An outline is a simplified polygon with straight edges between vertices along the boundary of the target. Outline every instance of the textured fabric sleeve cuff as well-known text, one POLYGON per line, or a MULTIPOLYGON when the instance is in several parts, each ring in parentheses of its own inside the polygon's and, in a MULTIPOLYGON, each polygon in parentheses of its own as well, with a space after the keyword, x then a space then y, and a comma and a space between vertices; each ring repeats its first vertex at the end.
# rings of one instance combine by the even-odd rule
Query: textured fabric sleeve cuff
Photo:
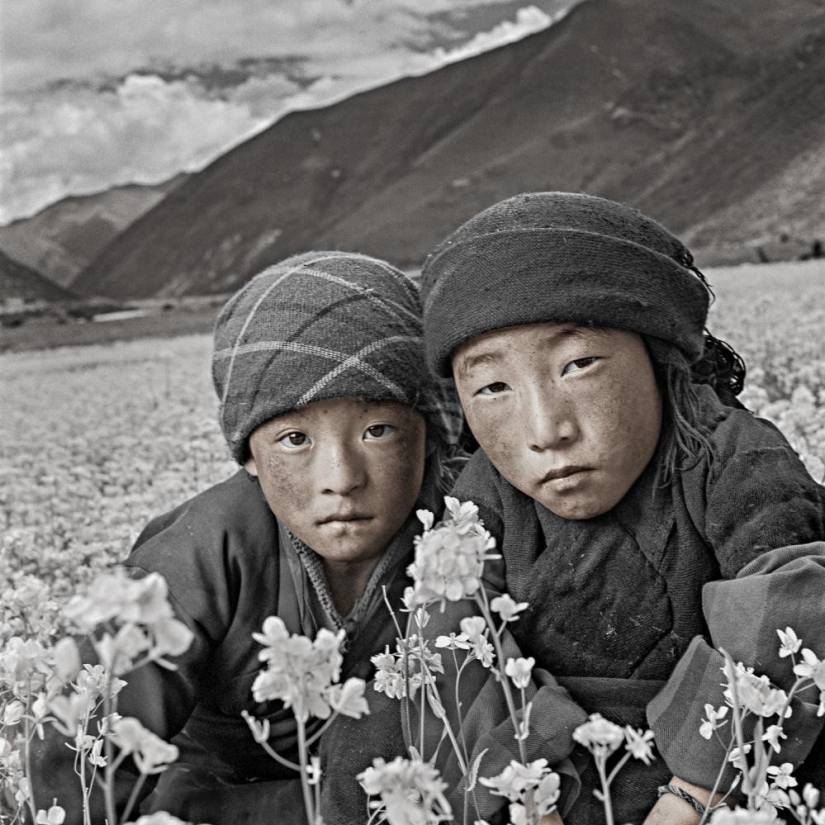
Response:
MULTIPOLYGON (((721 728, 719 737, 703 738, 699 731, 705 716, 705 705, 709 704, 716 708, 726 704, 723 693, 725 688, 724 657, 700 637, 696 637, 678 664, 667 684, 648 705, 647 715, 658 749, 669 769, 675 776, 707 789, 713 788, 721 770, 722 777, 718 787, 722 792, 729 789, 738 772, 726 761, 726 747, 732 734, 730 723, 721 728)), ((822 728, 823 719, 816 716, 817 705, 795 700, 792 704, 792 714, 783 727, 788 738, 782 740, 781 761, 797 765, 805 760, 822 728)), ((754 717, 750 716, 744 732, 746 742, 752 740, 754 717)))

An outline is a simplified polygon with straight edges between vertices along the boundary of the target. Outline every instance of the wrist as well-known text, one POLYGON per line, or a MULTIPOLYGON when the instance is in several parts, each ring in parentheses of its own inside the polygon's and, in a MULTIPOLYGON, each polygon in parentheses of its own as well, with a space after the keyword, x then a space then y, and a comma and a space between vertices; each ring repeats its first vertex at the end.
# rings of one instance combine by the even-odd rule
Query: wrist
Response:
POLYGON ((673 776, 670 781, 670 785, 684 792, 690 796, 704 808, 713 808, 725 804, 733 806, 736 803, 729 793, 715 792, 701 786, 692 783, 677 776, 673 776))
POLYGON ((699 825, 703 817, 691 806, 678 796, 668 793, 663 795, 658 799, 645 820, 643 825, 699 825))

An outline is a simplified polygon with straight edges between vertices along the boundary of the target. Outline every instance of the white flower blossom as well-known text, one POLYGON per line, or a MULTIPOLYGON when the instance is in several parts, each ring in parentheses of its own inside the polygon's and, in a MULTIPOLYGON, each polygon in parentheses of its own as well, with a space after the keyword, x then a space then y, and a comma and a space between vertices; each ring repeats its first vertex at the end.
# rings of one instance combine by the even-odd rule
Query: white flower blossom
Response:
POLYGON ((780 643, 779 656, 783 658, 785 657, 792 656, 798 652, 801 646, 802 642, 797 636, 794 630, 790 627, 786 627, 784 631, 777 629, 777 633, 780 639, 780 643))
POLYGON ((459 625, 462 632, 461 636, 468 643, 471 656, 479 661, 485 668, 490 668, 495 658, 494 648, 488 638, 489 629, 484 619, 478 615, 461 619, 459 625))
POLYGON ((819 803, 820 797, 820 790, 816 788, 810 783, 806 783, 802 793, 803 799, 806 806, 810 809, 816 808, 819 803))
POLYGON ((573 733, 573 739, 586 747, 596 757, 605 758, 617 750, 625 741, 624 730, 619 726, 605 719, 598 712, 590 715, 589 720, 575 729, 573 733))
POLYGON ((548 763, 546 759, 539 759, 524 765, 514 760, 510 762, 501 774, 490 778, 479 778, 480 783, 491 789, 492 793, 502 796, 513 802, 521 801, 526 790, 537 787, 542 778, 548 774, 548 763))
MULTIPOLYGON (((338 680, 343 659, 340 649, 345 634, 342 629, 336 634, 322 627, 313 641, 299 634, 289 635, 281 618, 272 616, 265 620, 262 633, 253 633, 253 638, 265 646, 259 654, 260 660, 266 662, 266 669, 259 673, 251 687, 256 702, 279 700, 288 708, 292 708, 296 717, 304 722, 311 716, 324 719, 329 717, 333 709, 331 702, 333 698, 332 685, 338 680)), ((360 705, 355 695, 356 687, 347 688, 346 696, 341 692, 333 694, 335 699, 346 700, 344 706, 349 711, 355 712, 360 705)))
POLYGON ((787 736, 779 725, 769 725, 762 736, 762 741, 768 742, 774 752, 779 753, 781 749, 780 739, 786 739, 787 736))
POLYGON ((524 765, 514 760, 496 777, 479 779, 480 783, 490 788, 492 793, 504 797, 510 802, 509 809, 511 825, 530 825, 526 816, 526 806, 528 793, 532 793, 532 802, 536 815, 540 818, 553 811, 560 795, 560 776, 548 767, 546 759, 539 759, 524 765))
MULTIPOLYGON (((736 698, 741 706, 751 713, 763 717, 768 717, 782 713, 786 717, 791 714, 787 692, 772 686, 767 676, 755 674, 752 668, 747 668, 737 663, 733 669, 733 678, 736 684, 736 698)), ((726 700, 732 707, 734 702, 734 693, 730 683, 724 692, 726 700)), ((729 682, 732 677, 726 665, 725 671, 729 682)))
POLYGON ((729 706, 721 706, 715 710, 712 704, 705 703, 705 719, 700 727, 700 734, 704 739, 710 739, 715 731, 727 723, 723 721, 729 709, 729 706))
POLYGON ((436 602, 456 601, 473 596, 480 587, 484 561, 498 557, 489 554, 496 544, 478 519, 478 508, 471 502, 458 503, 456 499, 445 497, 448 518, 415 538, 415 561, 409 567, 407 573, 415 580, 411 606, 423 605, 436 602))
POLYGON ((62 825, 66 817, 66 811, 55 803, 47 810, 38 810, 35 821, 39 825, 62 825))
POLYGON ((527 687, 530 682, 533 668, 535 664, 535 660, 532 656, 528 658, 508 659, 505 666, 505 674, 510 677, 516 688, 522 689, 527 687))
POLYGON ((188 825, 190 824, 165 811, 160 811, 148 815, 144 815, 138 818, 135 822, 126 825, 188 825))
POLYGON ((178 758, 178 747, 166 742, 143 726, 138 720, 132 717, 126 717, 118 720, 112 728, 111 737, 115 745, 124 753, 131 754, 140 772, 144 774, 154 774, 163 770, 178 758))
POLYGON ((525 610, 528 606, 527 602, 516 603, 509 594, 503 594, 492 599, 490 603, 491 610, 499 615, 504 622, 510 622, 518 620, 519 614, 525 610))
POLYGON ((471 646, 465 634, 458 634, 452 632, 448 635, 441 635, 436 638, 435 645, 436 648, 446 648, 452 650, 459 650, 457 649, 469 650, 471 646))
POLYGON ((381 799, 370 801, 370 808, 384 810, 384 819, 395 825, 434 825, 447 819, 452 811, 444 793, 448 785, 440 778, 436 768, 419 760, 411 760, 398 757, 388 763, 380 758, 374 759, 372 766, 356 776, 368 796, 377 796, 381 799))
POLYGON ((626 747, 633 757, 649 765, 654 758, 652 747, 652 743, 654 735, 651 730, 636 730, 630 726, 625 726, 626 747))
POLYGON ((428 642, 414 634, 406 639, 396 639, 396 653, 391 653, 388 646, 383 653, 377 654, 370 659, 377 668, 373 686, 377 692, 384 693, 390 698, 403 698, 407 696, 408 686, 410 698, 414 697, 418 689, 424 684, 425 672, 433 674, 444 672, 441 655, 430 650, 428 642))
POLYGON ((354 677, 349 679, 342 685, 336 684, 331 686, 329 697, 330 705, 336 713, 357 719, 369 713, 369 708, 364 693, 366 685, 364 680, 354 677))
POLYGON ((712 815, 710 821, 711 825, 771 825, 775 822, 776 815, 775 811, 754 811, 744 808, 732 809, 723 806, 717 809, 712 815))
POLYGON ((820 660, 810 649, 806 648, 802 650, 803 661, 794 666, 794 673, 800 677, 812 679, 815 684, 821 691, 825 689, 825 660, 820 660))
POLYGON ((798 784, 793 774, 794 765, 791 763, 786 762, 779 766, 771 765, 767 766, 767 772, 772 778, 772 784, 776 787, 786 789, 794 787, 798 784))

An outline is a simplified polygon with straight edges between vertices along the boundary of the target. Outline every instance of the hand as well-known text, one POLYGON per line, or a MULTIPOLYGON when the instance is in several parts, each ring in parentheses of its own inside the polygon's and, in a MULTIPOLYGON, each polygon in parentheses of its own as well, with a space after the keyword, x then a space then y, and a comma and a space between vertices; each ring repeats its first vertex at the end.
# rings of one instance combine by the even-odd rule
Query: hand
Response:
POLYGON ((540 825, 564 825, 562 819, 559 814, 557 810, 549 814, 544 815, 541 820, 540 825))
MULTIPOLYGON (((701 820, 701 815, 686 801, 673 794, 665 793, 655 804, 642 825, 697 825, 701 820)), ((723 794, 719 793, 712 795, 708 789, 690 783, 675 776, 670 779, 670 784, 680 787, 691 795, 700 803, 706 807, 719 804, 725 801, 734 804, 730 797, 725 799, 723 794)))
POLYGON ((702 817, 685 801, 671 794, 664 794, 655 804, 644 821, 644 825, 698 825, 702 817))

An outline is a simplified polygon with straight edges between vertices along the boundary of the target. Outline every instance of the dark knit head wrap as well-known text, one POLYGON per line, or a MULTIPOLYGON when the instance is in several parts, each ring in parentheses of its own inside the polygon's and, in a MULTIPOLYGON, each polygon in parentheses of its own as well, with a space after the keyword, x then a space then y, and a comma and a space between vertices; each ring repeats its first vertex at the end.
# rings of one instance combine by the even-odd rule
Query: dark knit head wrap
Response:
POLYGON ((557 192, 520 194, 489 207, 461 226, 434 250, 423 265, 422 280, 427 360, 438 376, 451 375, 451 357, 458 346, 476 335, 500 328, 542 322, 591 324, 633 331, 674 346, 689 365, 703 354, 705 325, 711 293, 686 247, 661 225, 626 205, 584 194, 557 192))
POLYGON ((400 402, 422 413, 428 421, 428 432, 445 444, 454 443, 460 422, 456 403, 443 396, 442 387, 429 376, 424 359, 420 300, 415 285, 401 272, 383 261, 362 255, 339 252, 313 252, 293 256, 261 272, 228 301, 217 317, 214 330, 213 379, 220 402, 219 420, 233 459, 242 464, 248 457, 248 437, 259 426, 277 415, 319 400, 348 397, 400 402))

